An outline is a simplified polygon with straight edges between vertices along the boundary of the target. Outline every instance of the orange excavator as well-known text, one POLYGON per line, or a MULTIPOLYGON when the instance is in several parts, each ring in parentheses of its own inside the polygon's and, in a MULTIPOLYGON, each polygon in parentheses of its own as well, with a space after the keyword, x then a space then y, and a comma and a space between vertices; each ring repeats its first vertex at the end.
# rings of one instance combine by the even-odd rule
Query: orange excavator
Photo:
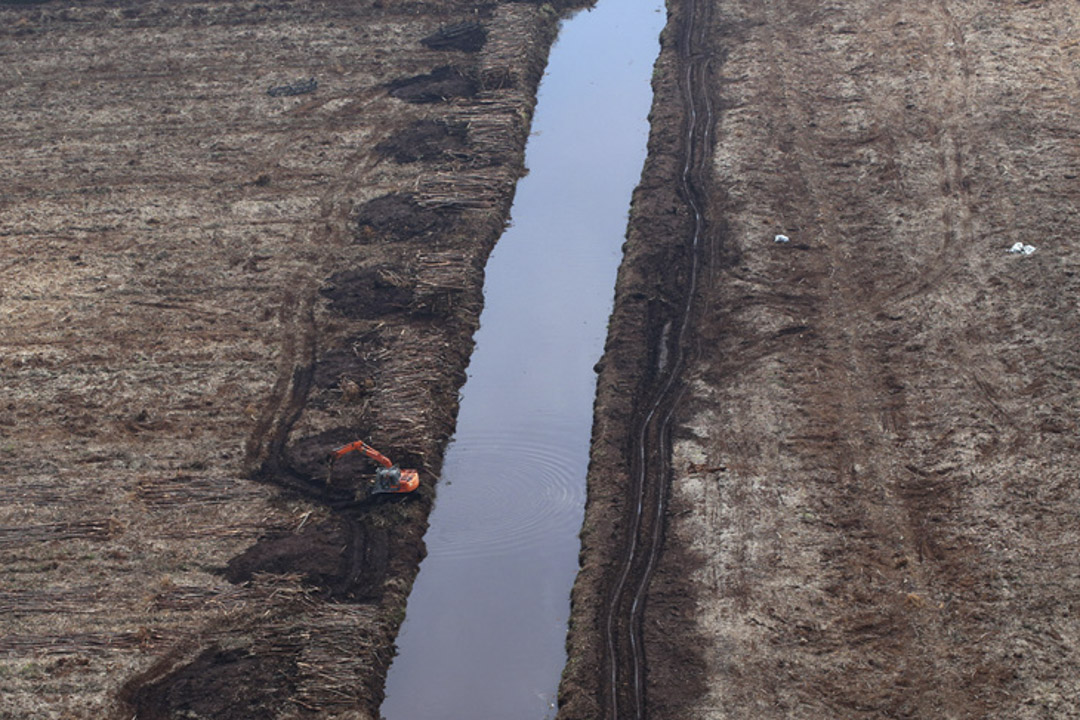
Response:
POLYGON ((384 455, 361 440, 357 440, 332 452, 329 459, 331 474, 334 462, 350 452, 357 451, 370 458, 381 466, 376 471, 375 481, 369 491, 371 495, 380 494, 401 494, 413 492, 419 486, 419 478, 418 471, 413 469, 401 469, 384 455))

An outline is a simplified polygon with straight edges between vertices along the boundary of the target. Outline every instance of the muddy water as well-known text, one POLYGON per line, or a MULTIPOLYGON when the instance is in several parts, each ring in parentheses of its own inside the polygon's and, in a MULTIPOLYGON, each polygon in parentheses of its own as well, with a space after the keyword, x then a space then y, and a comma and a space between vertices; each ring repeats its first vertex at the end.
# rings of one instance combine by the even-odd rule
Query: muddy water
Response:
POLYGON ((593 367, 601 355, 632 190, 638 179, 645 155, 651 72, 665 18, 660 0, 601 0, 596 8, 565 21, 543 80, 526 159, 530 172, 518 185, 511 226, 499 242, 487 266, 484 309, 460 409, 456 436, 448 451, 426 540, 428 551, 411 594, 381 712, 389 720, 545 718, 554 715, 556 689, 563 664, 570 589, 576 572, 595 384, 593 367))

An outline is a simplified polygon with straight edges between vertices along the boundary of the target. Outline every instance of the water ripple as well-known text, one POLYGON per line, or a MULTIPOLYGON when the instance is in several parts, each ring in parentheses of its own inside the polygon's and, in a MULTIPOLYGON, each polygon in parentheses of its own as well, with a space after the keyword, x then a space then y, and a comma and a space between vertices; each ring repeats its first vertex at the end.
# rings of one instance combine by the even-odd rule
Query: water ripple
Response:
POLYGON ((583 470, 587 449, 574 434, 554 427, 545 432, 516 433, 511 431, 481 434, 469 433, 454 442, 446 459, 436 510, 440 516, 426 536, 429 557, 478 557, 502 554, 544 545, 554 537, 575 537, 580 523, 584 489, 583 470), (455 511, 454 507, 467 506, 467 512, 455 511))

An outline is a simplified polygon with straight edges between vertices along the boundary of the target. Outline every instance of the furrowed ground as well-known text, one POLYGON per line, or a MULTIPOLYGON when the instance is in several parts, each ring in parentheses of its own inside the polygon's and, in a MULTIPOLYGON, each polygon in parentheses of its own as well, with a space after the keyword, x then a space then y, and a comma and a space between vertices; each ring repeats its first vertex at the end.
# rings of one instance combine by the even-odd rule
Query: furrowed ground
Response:
MULTIPOLYGON (((1080 10, 1068 2, 810 3, 713 0, 698 21, 708 23, 693 57, 709 56, 706 84, 716 113, 707 186, 708 240, 674 437, 673 476, 664 549, 649 591, 644 621, 648 716, 691 718, 1062 718, 1080 715, 1080 636, 1076 509, 1080 503, 1080 366, 1076 356, 1080 204, 1080 10), (1016 242, 1036 247, 1031 255, 1007 253, 1016 242)), ((604 708, 600 617, 617 565, 611 514, 624 506, 636 408, 634 390, 655 372, 658 355, 640 352, 646 337, 663 343, 663 312, 678 292, 670 262, 686 257, 686 212, 669 193, 678 175, 680 140, 662 123, 654 126, 653 153, 635 203, 628 252, 601 379, 582 573, 576 593, 570 663, 563 687, 563 717, 596 717, 604 708)), ((672 3, 675 13, 658 69, 655 116, 670 112, 683 78, 673 28, 685 20, 684 3, 672 3)))

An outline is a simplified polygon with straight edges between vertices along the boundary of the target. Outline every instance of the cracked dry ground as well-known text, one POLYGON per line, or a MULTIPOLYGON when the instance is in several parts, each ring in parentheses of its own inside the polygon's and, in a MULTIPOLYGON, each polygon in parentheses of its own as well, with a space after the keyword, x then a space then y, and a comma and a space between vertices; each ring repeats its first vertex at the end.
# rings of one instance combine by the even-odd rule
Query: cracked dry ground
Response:
MULTIPOLYGON (((675 441, 673 484, 662 565, 652 583, 644 620, 650 718, 1064 718, 1080 716, 1080 566, 1077 551, 1080 494, 1080 358, 1077 354, 1080 199, 1080 9, 1072 2, 806 2, 798 0, 713 0, 708 20, 709 85, 717 112, 708 203, 709 240, 675 441), (1038 247, 1028 258, 1005 252, 1017 241, 1038 247)), ((664 195, 680 165, 658 160, 658 149, 675 157, 676 138, 654 126, 650 163, 635 202, 628 252, 601 381, 581 579, 575 591, 571 665, 564 681, 562 718, 598 716, 596 615, 613 568, 607 514, 620 500, 600 490, 603 480, 624 488, 633 382, 651 372, 633 343, 660 330, 636 331, 647 304, 677 303, 677 292, 656 261, 685 236, 677 198, 664 195)), ((659 65, 658 102, 675 102, 679 72, 669 43, 659 65)))
POLYGON ((0 223, 0 718, 374 717, 395 634, 418 561, 433 482, 450 431, 479 310, 483 263, 504 225, 522 157, 537 84, 556 21, 550 5, 492 2, 109 2, 0 2, 0 148, 3 154, 0 223), (403 502, 352 503, 364 461, 339 464, 329 485, 322 460, 331 448, 360 436, 421 474, 425 490, 403 502), (425 46, 420 39, 464 22, 466 31, 425 46))

